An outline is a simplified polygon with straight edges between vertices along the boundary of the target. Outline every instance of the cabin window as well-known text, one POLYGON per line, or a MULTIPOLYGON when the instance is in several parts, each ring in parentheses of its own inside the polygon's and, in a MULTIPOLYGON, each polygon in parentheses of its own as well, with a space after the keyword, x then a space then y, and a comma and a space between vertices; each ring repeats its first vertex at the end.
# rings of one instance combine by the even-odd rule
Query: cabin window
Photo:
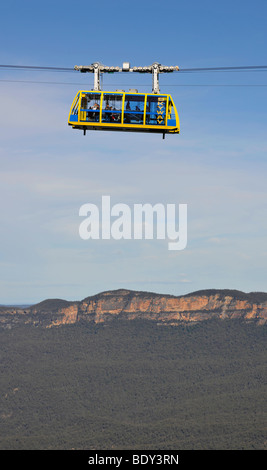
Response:
POLYGON ((104 93, 103 97, 102 108, 102 122, 105 123, 113 123, 111 124, 121 123, 122 107, 122 99, 123 95, 121 94, 104 93))
POLYGON ((154 95, 148 95, 147 97, 146 116, 146 124, 149 125, 155 125, 160 126, 158 125, 164 126, 166 121, 166 108, 167 98, 166 96, 154 95))
POLYGON ((99 122, 100 108, 101 94, 99 93, 82 93, 81 100, 80 120, 82 121, 91 122, 99 122))
POLYGON ((71 111, 71 115, 75 115, 75 117, 78 113, 78 109, 79 103, 80 94, 78 93, 76 97, 71 111))
POLYGON ((144 105, 145 95, 130 95, 126 94, 125 96, 124 113, 124 123, 126 124, 130 124, 143 125, 144 105))
POLYGON ((167 126, 176 126, 176 118, 174 108, 174 106, 171 98, 169 98, 168 105, 167 126))

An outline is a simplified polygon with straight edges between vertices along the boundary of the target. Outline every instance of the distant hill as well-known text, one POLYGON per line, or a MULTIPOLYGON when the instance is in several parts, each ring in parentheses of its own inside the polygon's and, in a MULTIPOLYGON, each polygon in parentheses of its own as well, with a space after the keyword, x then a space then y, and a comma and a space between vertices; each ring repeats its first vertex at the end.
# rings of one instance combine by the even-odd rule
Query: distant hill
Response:
POLYGON ((230 318, 241 318, 247 321, 254 320, 263 325, 267 319, 267 293, 261 292, 254 292, 246 293, 237 290, 221 289, 213 289, 201 290, 180 296, 169 295, 157 293, 124 289, 106 291, 87 297, 80 301, 68 301, 61 299, 48 299, 26 308, 18 307, 0 307, 0 324, 4 326, 19 323, 30 323, 48 327, 85 321, 100 323, 116 319, 132 320, 137 319, 150 320, 166 324, 177 324, 181 322, 197 322, 217 318, 221 319, 230 318))
POLYGON ((54 312, 59 310, 60 309, 68 307, 68 306, 73 304, 73 302, 68 301, 60 299, 47 299, 31 306, 29 307, 32 309, 39 311, 39 312, 46 311, 54 312))
POLYGON ((218 295, 222 297, 225 296, 230 296, 237 300, 248 300, 252 302, 258 303, 265 302, 267 301, 267 293, 261 292, 254 292, 246 293, 238 290, 224 289, 219 290, 217 289, 209 289, 205 290, 202 290, 196 291, 192 293, 187 294, 184 296, 200 295, 200 296, 204 295, 205 296, 218 295))

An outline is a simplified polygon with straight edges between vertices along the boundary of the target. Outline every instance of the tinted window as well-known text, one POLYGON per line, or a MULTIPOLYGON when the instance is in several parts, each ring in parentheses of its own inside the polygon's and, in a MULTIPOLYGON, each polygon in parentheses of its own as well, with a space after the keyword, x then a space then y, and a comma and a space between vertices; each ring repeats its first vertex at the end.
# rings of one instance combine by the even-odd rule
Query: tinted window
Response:
POLYGON ((133 124, 142 125, 143 123, 144 105, 145 95, 139 95, 135 94, 137 95, 125 95, 124 114, 124 123, 127 124, 133 124))
POLYGON ((81 102, 81 107, 80 120, 91 122, 99 122, 101 93, 82 93, 81 102))
POLYGON ((77 115, 78 113, 78 109, 79 103, 80 93, 78 93, 76 97, 71 111, 71 115, 77 115))
POLYGON ((150 95, 147 97, 146 116, 146 124, 149 125, 165 125, 166 119, 166 108, 167 98, 166 96, 154 95, 150 95))
POLYGON ((122 105, 122 99, 123 95, 121 94, 104 93, 103 97, 102 108, 102 122, 105 123, 111 123, 115 124, 117 123, 121 123, 122 105))
POLYGON ((168 113, 167 120, 168 118, 167 124, 173 126, 177 125, 176 124, 176 119, 174 107, 173 103, 171 98, 169 98, 168 105, 168 113))

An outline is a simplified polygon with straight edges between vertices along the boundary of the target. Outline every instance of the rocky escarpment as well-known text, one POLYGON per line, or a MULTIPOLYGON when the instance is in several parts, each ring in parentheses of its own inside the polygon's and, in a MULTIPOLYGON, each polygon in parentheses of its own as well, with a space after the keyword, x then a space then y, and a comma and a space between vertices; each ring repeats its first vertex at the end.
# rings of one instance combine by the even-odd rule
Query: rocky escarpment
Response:
POLYGON ((214 318, 223 319, 239 318, 249 321, 255 320, 259 324, 264 324, 267 319, 267 293, 245 293, 233 290, 204 290, 181 296, 164 295, 146 292, 140 292, 120 289, 115 291, 108 291, 89 297, 81 301, 70 302, 58 299, 47 300, 28 308, 0 307, 0 326, 10 327, 14 324, 21 323, 46 326, 47 327, 57 326, 85 321, 100 323, 106 322, 116 318, 129 320, 140 319, 150 320, 165 324, 178 324, 182 322, 197 322, 214 318))

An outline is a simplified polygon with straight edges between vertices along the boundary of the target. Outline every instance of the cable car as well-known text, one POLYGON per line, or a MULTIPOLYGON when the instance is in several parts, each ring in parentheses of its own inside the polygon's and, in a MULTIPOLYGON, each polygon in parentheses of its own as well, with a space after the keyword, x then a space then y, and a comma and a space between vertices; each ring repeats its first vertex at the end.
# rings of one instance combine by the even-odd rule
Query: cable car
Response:
POLYGON ((170 94, 139 93, 135 90, 130 90, 126 92, 122 90, 116 90, 115 92, 101 91, 84 91, 80 90, 75 97, 71 107, 68 120, 68 124, 75 129, 82 129, 85 135, 87 130, 102 130, 138 132, 161 133, 165 138, 165 134, 180 132, 180 127, 178 113, 170 94))
POLYGON ((122 68, 105 66, 97 62, 87 66, 75 66, 74 69, 84 73, 89 72, 94 73, 94 88, 90 91, 79 91, 74 99, 69 113, 68 124, 75 129, 82 129, 85 135, 87 130, 102 130, 136 132, 161 133, 165 139, 165 134, 170 133, 174 134, 180 132, 180 127, 178 114, 171 95, 167 94, 161 94, 159 88, 159 74, 173 72, 180 69, 178 66, 164 66, 156 62, 150 66, 142 67, 135 67, 131 68, 129 62, 124 62, 122 68), (114 73, 116 72, 129 72, 148 73, 152 74, 152 93, 140 93, 135 89, 130 89, 128 93, 123 90, 109 91, 101 91, 100 86, 100 74, 105 73, 114 73))

